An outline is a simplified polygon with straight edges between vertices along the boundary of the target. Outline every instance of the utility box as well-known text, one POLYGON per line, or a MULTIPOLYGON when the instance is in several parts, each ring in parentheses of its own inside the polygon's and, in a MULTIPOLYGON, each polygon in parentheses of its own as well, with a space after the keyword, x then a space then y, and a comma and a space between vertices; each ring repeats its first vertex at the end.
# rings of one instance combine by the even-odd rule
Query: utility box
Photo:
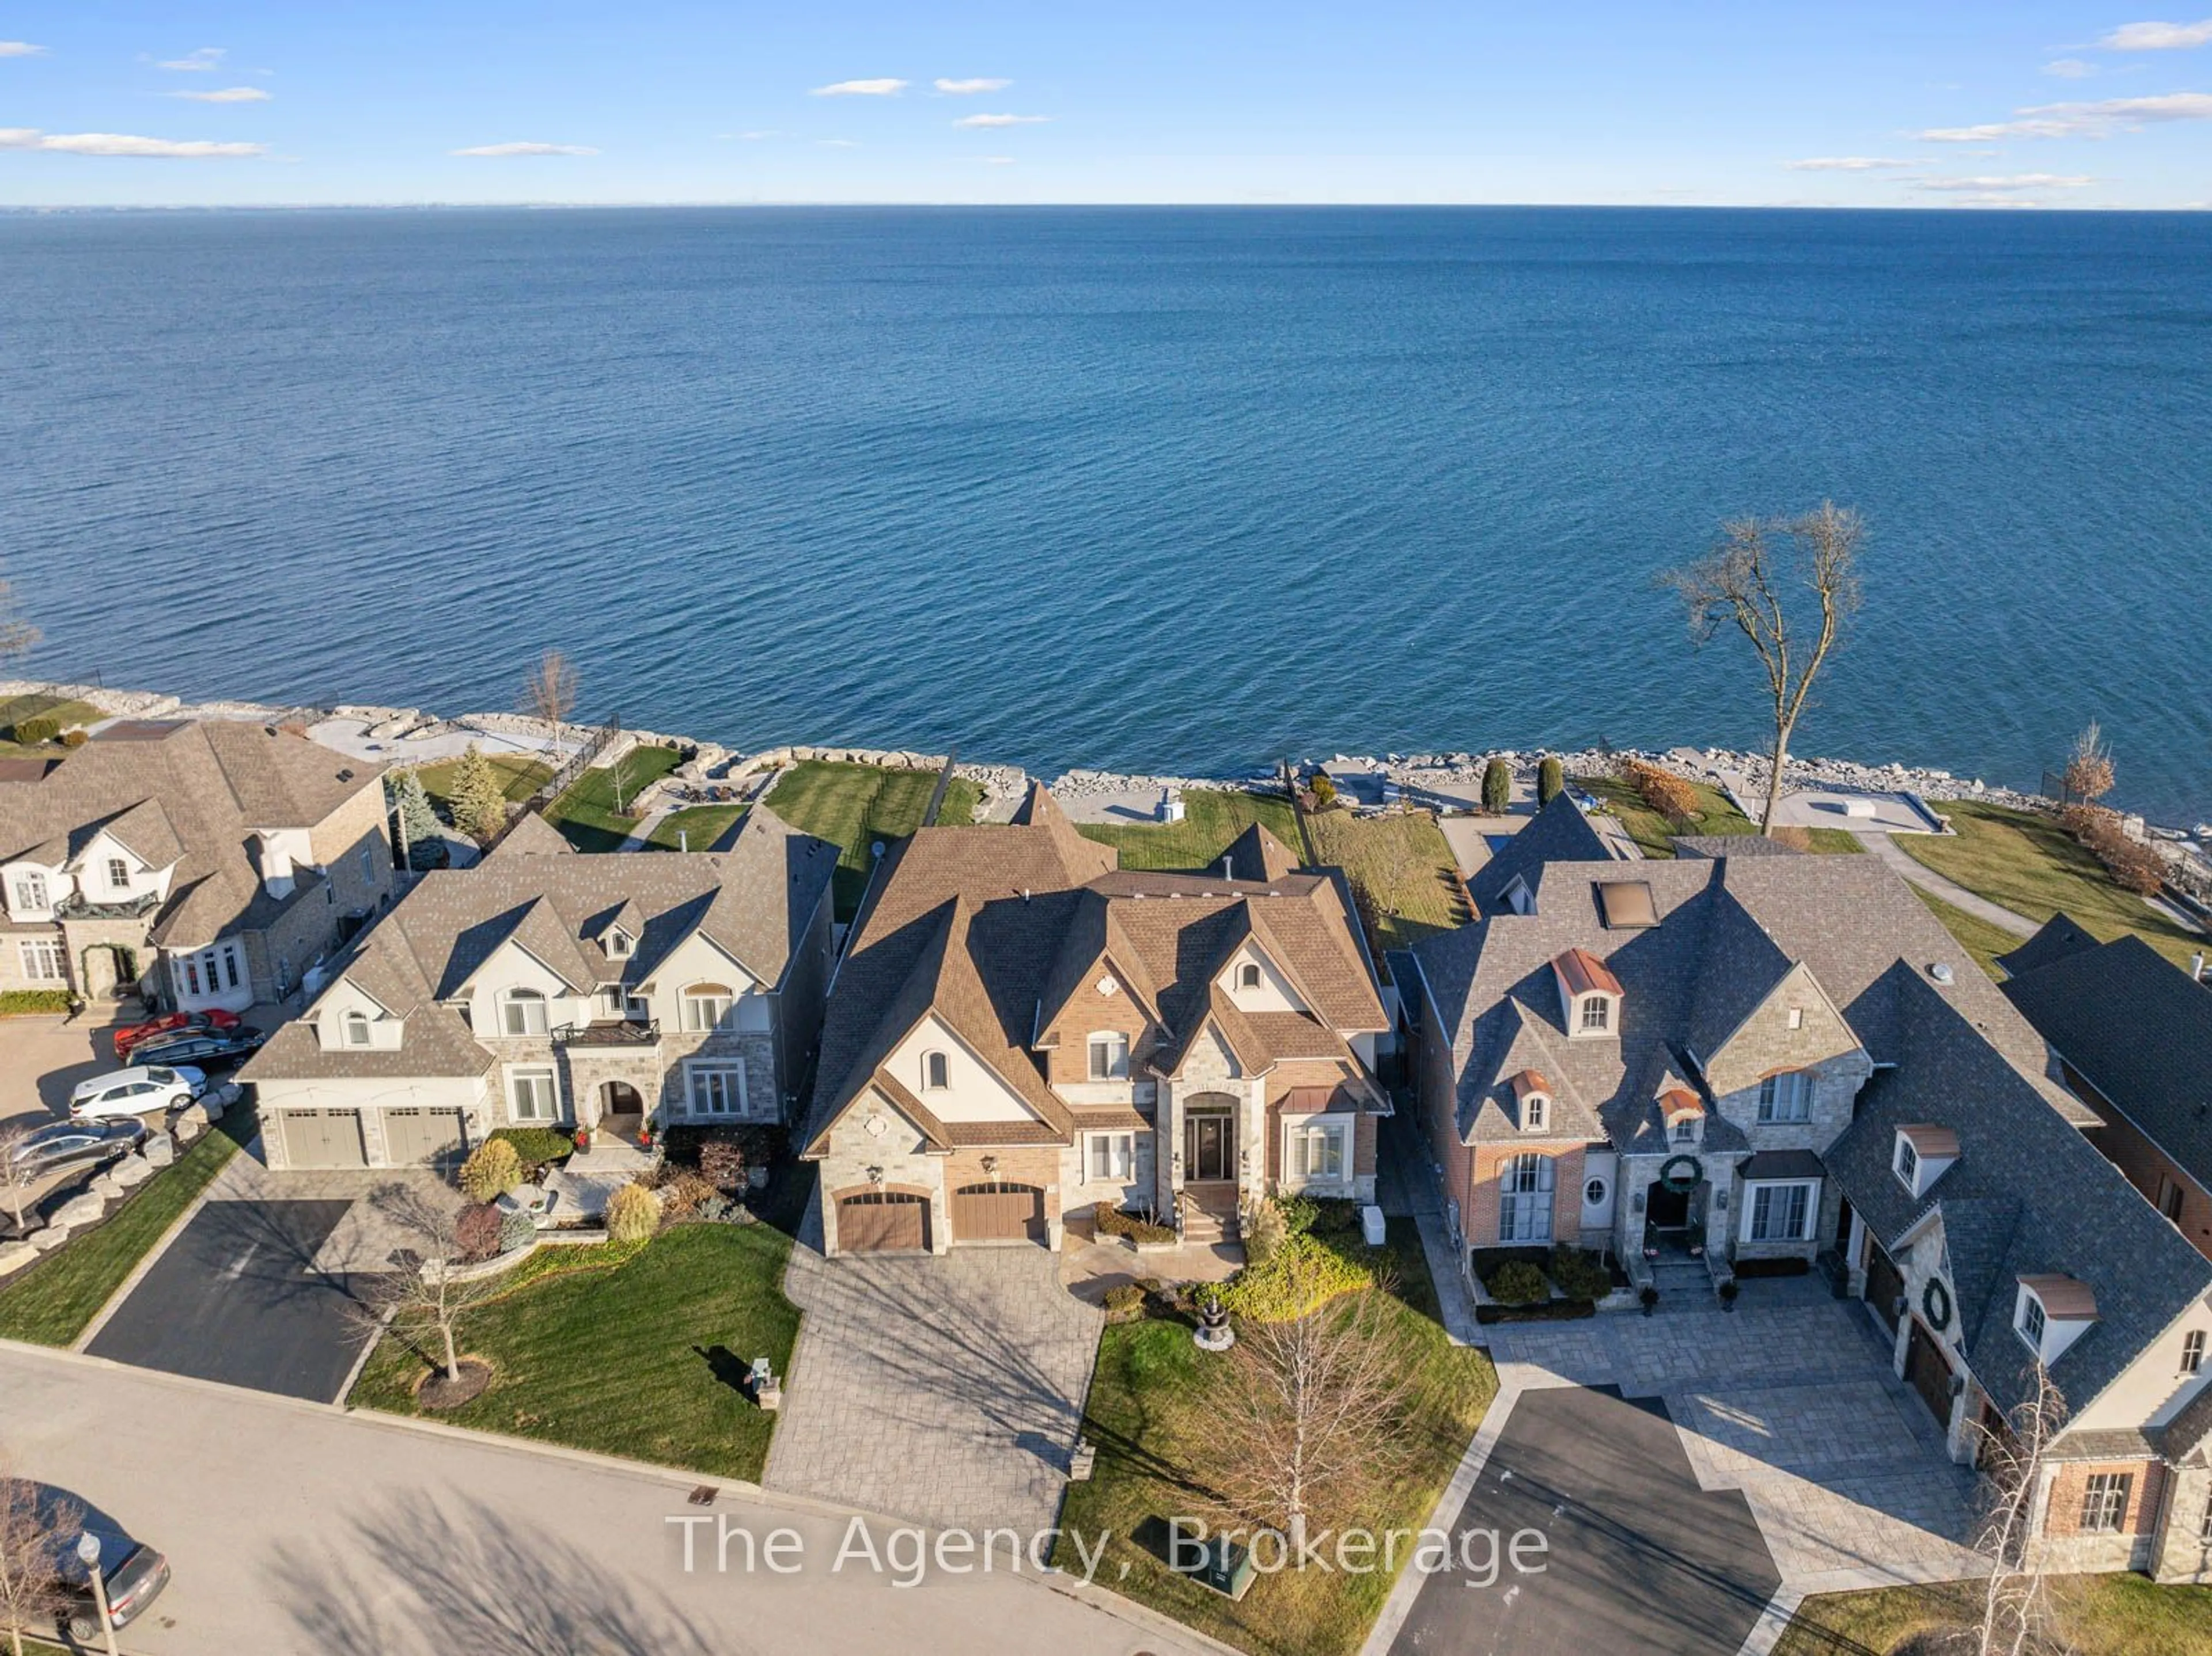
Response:
POLYGON ((1378 1247, 1384 1244, 1386 1234, 1386 1224, 1384 1216, 1379 1205, 1368 1204, 1362 1207, 1361 1216, 1364 1240, 1368 1246, 1378 1247))
POLYGON ((1170 823, 1185 821, 1185 805, 1181 798, 1171 792, 1164 795, 1158 811, 1160 822, 1170 823))
POLYGON ((1203 1560, 1195 1568, 1186 1572, 1191 1578, 1234 1600, 1241 1599, 1248 1590, 1255 1574, 1249 1549, 1234 1544, 1226 1538, 1217 1536, 1203 1543, 1203 1560))

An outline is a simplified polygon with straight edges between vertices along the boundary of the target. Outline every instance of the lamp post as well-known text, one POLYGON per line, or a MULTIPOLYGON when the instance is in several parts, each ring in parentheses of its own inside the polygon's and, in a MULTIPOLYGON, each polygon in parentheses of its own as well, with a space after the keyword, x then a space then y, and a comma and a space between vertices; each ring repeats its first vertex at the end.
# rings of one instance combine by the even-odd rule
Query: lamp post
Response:
POLYGON ((101 1548, 98 1538, 88 1531, 82 1533, 76 1546, 76 1556, 87 1568, 93 1592, 95 1609, 106 1656, 118 1656, 114 1631, 109 1611, 106 1586, 100 1563, 101 1548))

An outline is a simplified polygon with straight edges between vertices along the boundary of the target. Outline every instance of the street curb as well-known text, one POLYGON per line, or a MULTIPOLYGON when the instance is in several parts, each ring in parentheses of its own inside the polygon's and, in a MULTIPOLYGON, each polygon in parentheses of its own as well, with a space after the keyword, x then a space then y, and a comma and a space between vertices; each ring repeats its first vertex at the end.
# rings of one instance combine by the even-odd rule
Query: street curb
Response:
MULTIPOLYGON (((137 1265, 66 1349, 81 1354, 108 1322, 185 1228, 212 1198, 212 1192, 230 1168, 231 1162, 246 1149, 239 1144, 177 1219, 142 1256, 137 1265)), ((219 1131, 218 1125, 210 1123, 203 1130, 202 1139, 219 1131)), ((179 1161, 202 1140, 195 1140, 194 1145, 177 1153, 179 1161)))

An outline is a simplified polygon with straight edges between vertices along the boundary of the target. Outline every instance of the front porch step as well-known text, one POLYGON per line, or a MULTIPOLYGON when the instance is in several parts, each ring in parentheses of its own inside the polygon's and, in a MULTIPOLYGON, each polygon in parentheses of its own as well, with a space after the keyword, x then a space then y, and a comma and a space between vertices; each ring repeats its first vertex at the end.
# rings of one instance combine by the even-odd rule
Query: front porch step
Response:
POLYGON ((1717 1307, 1713 1280, 1704 1262, 1693 1260, 1672 1260, 1650 1263, 1651 1282, 1661 1292, 1657 1310, 1710 1310, 1717 1307))
POLYGON ((1233 1218, 1217 1215, 1200 1209, 1186 1209, 1182 1233, 1183 1245, 1200 1247, 1218 1245, 1234 1240, 1237 1234, 1237 1228, 1233 1218))

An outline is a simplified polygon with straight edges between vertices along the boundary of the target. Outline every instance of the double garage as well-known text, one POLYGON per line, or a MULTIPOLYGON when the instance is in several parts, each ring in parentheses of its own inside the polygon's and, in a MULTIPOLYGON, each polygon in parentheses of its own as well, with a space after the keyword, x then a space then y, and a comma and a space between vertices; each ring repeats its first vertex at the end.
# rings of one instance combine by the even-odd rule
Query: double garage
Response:
POLYGON ((431 1165, 455 1162, 465 1152, 466 1135, 461 1110, 426 1107, 393 1107, 373 1111, 334 1107, 278 1109, 264 1112, 264 1130, 274 1148, 281 1143, 283 1165, 294 1170, 431 1165))
MULTIPOLYGON (((932 1209, 928 1192, 917 1187, 887 1186, 842 1193, 837 1199, 837 1248, 841 1253, 918 1253, 933 1251, 932 1209)), ((1034 1185, 994 1180, 958 1186, 947 1193, 952 1243, 1029 1242, 1044 1246, 1048 1240, 1044 1190, 1034 1185)))

